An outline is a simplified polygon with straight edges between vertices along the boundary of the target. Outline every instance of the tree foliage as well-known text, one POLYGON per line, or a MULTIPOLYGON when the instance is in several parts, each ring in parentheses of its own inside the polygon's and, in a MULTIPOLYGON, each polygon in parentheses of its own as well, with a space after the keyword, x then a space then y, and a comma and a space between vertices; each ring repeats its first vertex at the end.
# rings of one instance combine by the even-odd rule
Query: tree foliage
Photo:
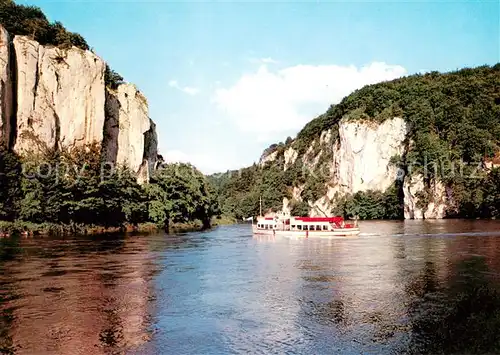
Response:
POLYGON ((305 201, 294 201, 294 202, 291 207, 292 207, 290 213, 294 216, 305 217, 309 216, 309 213, 310 209, 309 204, 305 201))
POLYGON ((46 222, 69 225, 93 225, 105 227, 123 227, 127 224, 136 225, 143 222, 153 222, 162 227, 170 222, 184 222, 199 220, 208 228, 212 216, 219 214, 218 204, 212 186, 202 174, 190 165, 165 165, 159 170, 155 172, 149 184, 141 186, 137 183, 135 174, 124 167, 112 167, 102 163, 100 156, 100 145, 95 144, 61 151, 49 151, 21 160, 12 153, 0 150, 0 220, 19 220, 27 222, 40 223, 46 222))
POLYGON ((113 70, 106 64, 104 80, 105 81, 105 85, 109 88, 116 90, 120 84, 124 83, 124 80, 122 76, 113 70))
POLYGON ((84 50, 88 50, 89 46, 81 35, 67 31, 63 25, 59 22, 50 23, 40 8, 33 6, 18 5, 13 0, 0 0, 0 22, 11 35, 24 35, 29 36, 40 43, 46 45, 51 45, 63 47, 75 46, 84 50))
POLYGON ((380 219, 403 219, 403 212, 402 197, 400 193, 400 188, 395 184, 384 192, 376 191, 360 191, 352 195, 343 196, 343 197, 336 200, 336 214, 346 217, 356 217, 363 220, 380 219))
POLYGON ((205 227, 209 227, 212 216, 219 214, 219 210, 215 194, 211 185, 202 173, 189 164, 170 164, 163 167, 156 171, 152 177, 150 183, 146 188, 148 196, 148 212, 150 220, 158 224, 164 225, 168 227, 171 222, 186 222, 192 220, 200 220, 205 227))
POLYGON ((0 220, 4 220, 11 221, 15 219, 16 215, 18 199, 21 189, 21 183, 19 177, 21 174, 21 163, 19 157, 12 153, 0 147, 0 220))

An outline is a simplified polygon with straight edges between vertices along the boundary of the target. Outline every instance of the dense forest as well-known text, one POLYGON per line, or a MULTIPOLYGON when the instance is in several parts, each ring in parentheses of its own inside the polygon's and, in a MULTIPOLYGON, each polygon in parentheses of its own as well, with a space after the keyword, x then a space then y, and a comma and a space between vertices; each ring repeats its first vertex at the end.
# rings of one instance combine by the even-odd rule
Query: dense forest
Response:
MULTIPOLYGON (((218 205, 214 191, 203 174, 189 164, 161 164, 153 171, 149 184, 138 185, 135 173, 123 168, 109 166, 101 159, 101 145, 96 144, 72 149, 47 150, 37 155, 21 157, 5 148, 0 148, 0 232, 29 229, 43 231, 64 232, 87 231, 93 226, 107 228, 112 227, 123 228, 149 222, 159 227, 168 229, 172 224, 199 222, 203 227, 210 226, 211 217, 218 214, 218 205)), ((26 35, 42 44, 67 48, 75 46, 83 50, 89 50, 89 46, 81 35, 67 31, 60 22, 50 23, 39 7, 18 5, 11 0, 0 0, 0 22, 11 35, 26 35)), ((114 90, 124 79, 106 65, 105 85, 114 90)))
POLYGON ((36 156, 21 159, 13 153, 4 150, 0 150, 0 220, 14 222, 15 224, 3 224, 15 229, 23 228, 27 226, 63 232, 84 231, 90 226, 113 227, 123 228, 127 225, 136 226, 140 223, 150 222, 162 228, 167 228, 174 223, 185 223, 198 220, 206 227, 210 226, 211 217, 218 214, 218 206, 213 189, 203 174, 189 164, 161 164, 153 173, 149 183, 142 185, 137 184, 136 175, 126 169, 111 166, 101 161, 100 147, 97 143, 91 146, 75 148, 69 151, 52 151, 36 156))
MULTIPOLYGON (((260 195, 266 208, 279 211, 283 197, 292 198, 293 187, 303 186, 300 198, 292 201, 292 214, 307 214, 309 210, 308 201, 313 202, 324 195, 331 178, 326 172, 332 161, 333 144, 338 138, 338 126, 341 119, 382 122, 393 117, 402 117, 411 126, 406 140, 409 144, 406 156, 394 157, 394 163, 406 171, 411 163, 413 174, 422 172, 428 162, 459 162, 462 174, 451 174, 454 164, 438 164, 426 170, 425 183, 429 188, 433 180, 442 181, 453 198, 447 214, 451 217, 482 217, 491 218, 500 216, 500 173, 497 168, 488 173, 483 164, 500 152, 500 64, 441 74, 437 72, 413 75, 387 82, 366 86, 343 99, 339 104, 333 105, 323 114, 309 122, 297 135, 295 139, 288 138, 284 143, 273 144, 264 152, 263 157, 276 152, 276 159, 271 163, 255 165, 239 170, 211 176, 219 192, 219 200, 223 213, 239 218, 258 214, 260 195), (285 171, 284 166, 284 153, 290 146, 298 152, 299 159, 285 171), (313 171, 307 168, 310 155, 314 156, 320 150, 324 151, 313 171), (319 138, 322 132, 329 129, 332 133, 331 142, 322 147, 319 138), (481 174, 475 174, 479 164, 481 174)), ((368 191, 340 197, 333 213, 369 219, 384 218, 395 219, 403 217, 401 182, 395 181, 394 186, 385 192, 368 191)), ((428 198, 424 193, 420 198, 424 204, 428 198)))

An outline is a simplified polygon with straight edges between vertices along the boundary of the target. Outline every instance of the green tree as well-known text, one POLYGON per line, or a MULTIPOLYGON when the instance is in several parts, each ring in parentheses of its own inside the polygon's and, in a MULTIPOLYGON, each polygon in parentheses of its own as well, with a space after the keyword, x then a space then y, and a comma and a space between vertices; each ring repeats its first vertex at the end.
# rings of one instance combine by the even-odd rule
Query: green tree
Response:
POLYGON ((17 202, 21 195, 21 179, 20 179, 22 172, 21 163, 19 157, 12 153, 0 147, 0 220, 12 220, 16 218, 18 209, 17 202))
POLYGON ((146 187, 148 198, 148 211, 150 220, 168 229, 169 225, 173 222, 188 222, 196 219, 201 221, 204 227, 209 227, 212 216, 219 214, 219 209, 217 199, 210 184, 203 174, 188 164, 169 164, 163 166, 153 174, 149 186, 146 187))
POLYGON ((117 89, 120 84, 124 83, 124 81, 123 77, 113 70, 106 64, 104 80, 105 80, 105 85, 109 88, 115 90, 117 89))
POLYGON ((33 6, 18 5, 13 0, 0 0, 0 22, 12 36, 17 35, 24 35, 29 36, 40 43, 44 44, 59 46, 69 46, 73 45, 85 50, 89 49, 88 45, 81 35, 67 31, 60 22, 50 23, 40 8, 33 6))
POLYGON ((309 214, 310 209, 309 204, 305 201, 295 201, 292 205, 291 211, 290 211, 293 216, 307 217, 309 214))

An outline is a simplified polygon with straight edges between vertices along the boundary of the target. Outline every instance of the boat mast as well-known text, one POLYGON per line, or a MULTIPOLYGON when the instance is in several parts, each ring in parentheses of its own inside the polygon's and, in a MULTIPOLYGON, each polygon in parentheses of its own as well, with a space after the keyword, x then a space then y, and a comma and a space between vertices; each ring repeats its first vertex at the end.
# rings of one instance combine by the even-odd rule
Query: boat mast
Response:
POLYGON ((262 218, 262 200, 261 196, 259 200, 260 210, 260 215, 262 218))

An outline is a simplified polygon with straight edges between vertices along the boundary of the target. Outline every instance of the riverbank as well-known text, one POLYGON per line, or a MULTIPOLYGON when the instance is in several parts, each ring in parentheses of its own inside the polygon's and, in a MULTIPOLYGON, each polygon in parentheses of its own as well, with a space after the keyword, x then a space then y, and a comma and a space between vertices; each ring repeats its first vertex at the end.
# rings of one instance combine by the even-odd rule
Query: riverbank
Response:
MULTIPOLYGON (((50 223, 34 223, 22 221, 0 221, 0 237, 6 237, 16 235, 27 235, 31 236, 42 235, 85 235, 113 233, 135 232, 144 233, 152 233, 164 231, 164 229, 153 223, 141 223, 137 225, 125 225, 122 227, 109 227, 93 225, 71 224, 73 225, 50 223)), ((204 229, 202 222, 196 220, 182 223, 173 223, 170 227, 169 233, 179 233, 191 231, 195 231, 204 229)), ((221 225, 233 224, 235 222, 223 217, 221 218, 212 218, 211 227, 215 227, 221 225)))

